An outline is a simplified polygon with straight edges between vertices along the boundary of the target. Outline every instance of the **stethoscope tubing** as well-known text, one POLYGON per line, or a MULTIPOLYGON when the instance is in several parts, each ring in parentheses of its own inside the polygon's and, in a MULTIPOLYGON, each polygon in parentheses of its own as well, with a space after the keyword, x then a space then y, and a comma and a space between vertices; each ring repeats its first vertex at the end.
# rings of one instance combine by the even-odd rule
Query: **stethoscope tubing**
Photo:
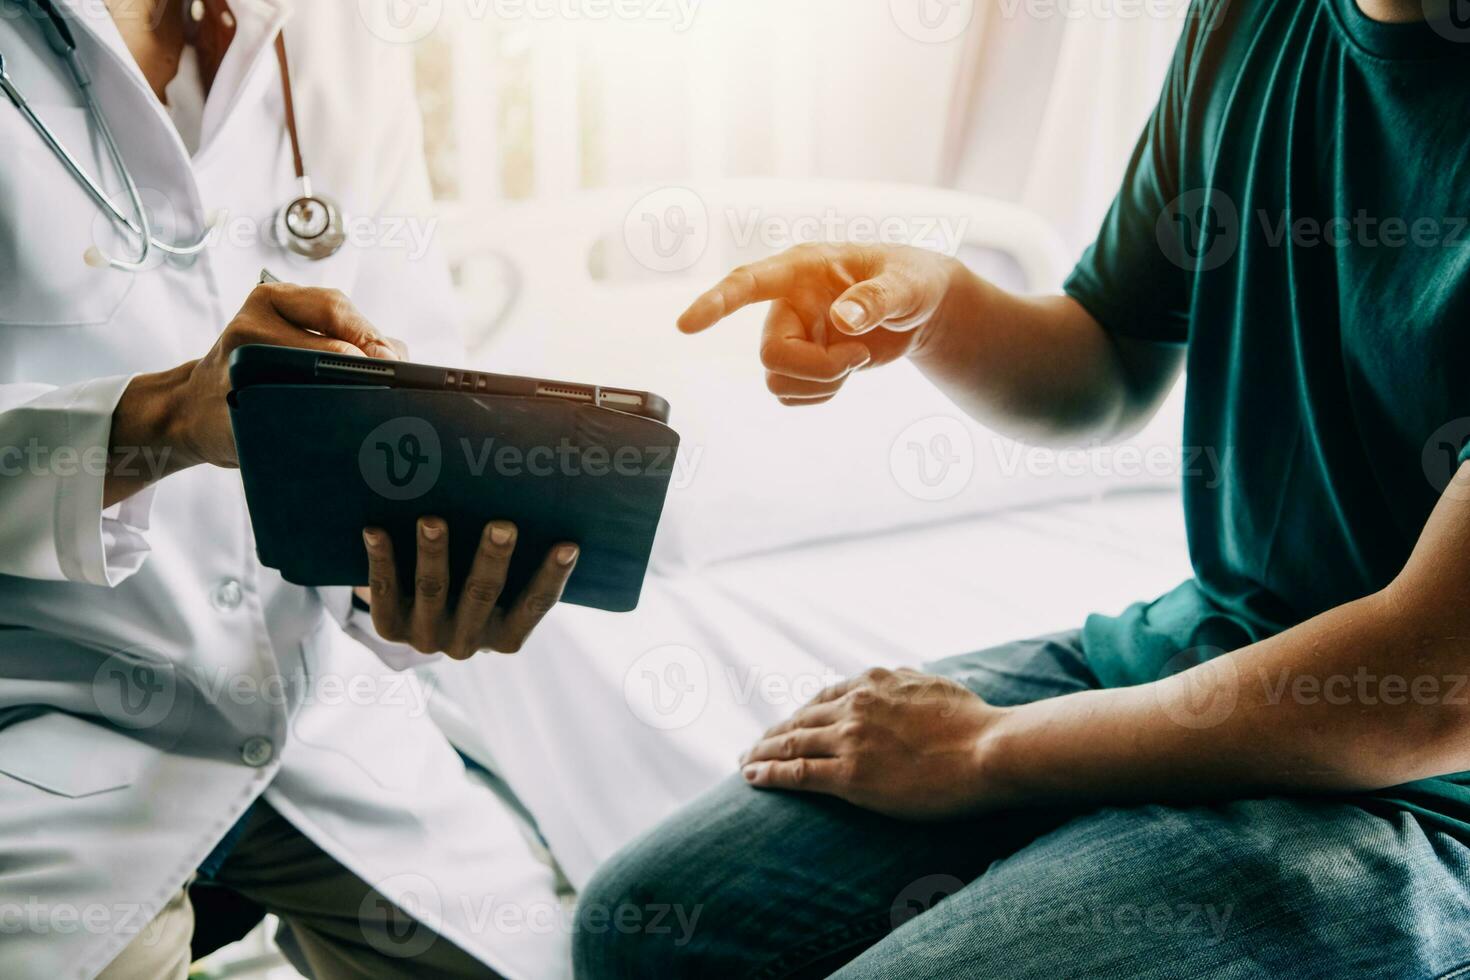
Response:
MULTIPOLYGON (((80 87, 89 114, 101 135, 109 156, 122 180, 130 205, 138 218, 135 222, 114 205, 97 183, 74 159, 49 132, 43 135, 54 150, 58 151, 73 174, 95 200, 99 201, 111 216, 126 227, 140 242, 140 253, 133 259, 118 259, 96 250, 106 264, 123 271, 140 271, 146 267, 154 248, 171 255, 186 256, 197 254, 207 246, 212 229, 208 229, 193 242, 186 244, 163 241, 155 236, 139 191, 130 170, 125 164, 110 127, 95 100, 89 83, 80 87)), ((26 111, 34 127, 39 120, 33 111, 26 111)), ((68 60, 76 59, 73 51, 68 60)))
POLYGON ((2 55, 0 55, 0 87, 30 125, 90 197, 114 221, 124 226, 140 243, 139 255, 129 260, 104 255, 98 250, 107 265, 126 271, 139 271, 146 267, 154 249, 173 255, 184 256, 196 254, 206 248, 212 229, 208 230, 195 241, 185 244, 161 241, 154 234, 134 178, 125 163, 110 127, 96 102, 89 77, 79 64, 74 48, 67 47, 63 55, 83 97, 87 113, 100 134, 107 153, 122 181, 129 204, 137 218, 130 217, 121 210, 32 108, 28 101, 11 80, 2 55))
MULTIPOLYGON (((88 249, 85 257, 88 264, 109 266, 127 272, 142 271, 148 264, 154 249, 172 256, 186 257, 198 254, 207 247, 214 231, 213 221, 191 242, 171 242, 162 240, 155 235, 139 190, 92 90, 90 77, 78 59, 74 38, 59 12, 49 0, 35 0, 35 6, 52 22, 47 43, 66 63, 82 95, 87 113, 101 136, 109 158, 122 181, 129 204, 137 218, 124 213, 32 108, 11 79, 6 69, 4 58, 0 53, 0 88, 79 184, 114 223, 122 226, 140 242, 139 255, 130 259, 119 259, 106 254, 97 246, 88 249)), ((313 197, 297 144, 284 49, 278 37, 277 44, 288 108, 288 119, 298 177, 303 187, 303 197, 318 201, 340 223, 340 214, 327 199, 313 197)), ((321 255, 333 253, 339 245, 328 245, 321 255)), ((304 254, 309 254, 311 246, 303 245, 304 254)))
MULTIPOLYGON (((150 249, 155 248, 170 255, 188 256, 197 254, 207 247, 213 228, 207 228, 195 241, 185 244, 166 242, 154 236, 139 191, 129 168, 125 165, 109 124, 97 106, 89 84, 82 89, 90 114, 98 128, 113 164, 123 181, 130 204, 138 217, 137 223, 133 221, 111 202, 86 172, 79 166, 72 164, 74 172, 93 197, 102 201, 111 215, 126 226, 142 242, 142 251, 138 258, 121 264, 122 267, 142 268, 147 263, 150 249)), ((120 265, 116 259, 111 264, 120 265)))
MULTIPOLYGON (((95 100, 90 77, 77 57, 75 41, 67 24, 52 0, 35 0, 33 7, 49 20, 49 28, 42 26, 48 44, 65 62, 83 98, 88 115, 101 135, 109 157, 122 180, 130 205, 138 217, 136 221, 123 213, 31 107, 28 101, 11 80, 2 55, 0 55, 0 87, 31 126, 93 200, 116 222, 120 223, 139 239, 140 251, 136 258, 125 260, 107 256, 96 247, 96 255, 107 265, 126 271, 139 271, 146 266, 153 248, 174 254, 191 255, 207 245, 208 232, 196 242, 184 245, 159 241, 154 235, 139 191, 129 169, 124 162, 112 131, 95 100)), ((90 249, 87 261, 92 261, 90 249)))

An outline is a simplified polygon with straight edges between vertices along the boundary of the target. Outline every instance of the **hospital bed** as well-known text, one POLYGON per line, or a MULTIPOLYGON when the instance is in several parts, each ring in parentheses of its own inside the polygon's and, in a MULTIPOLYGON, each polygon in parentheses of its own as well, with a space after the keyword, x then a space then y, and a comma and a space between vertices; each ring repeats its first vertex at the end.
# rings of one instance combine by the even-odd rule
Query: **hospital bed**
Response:
POLYGON ((1166 590, 1189 573, 1177 490, 1181 465, 1179 391, 1147 429, 1121 448, 1052 453, 1004 441, 969 421, 907 363, 855 377, 837 399, 820 408, 786 409, 767 393, 756 352, 763 310, 748 310, 700 337, 679 336, 672 324, 686 303, 735 264, 768 254, 784 231, 862 234, 875 227, 956 240, 961 258, 996 281, 1031 292, 1056 289, 1071 262, 1042 219, 1015 206, 952 191, 878 183, 747 179, 690 188, 634 188, 448 216, 442 232, 470 307, 472 359, 485 369, 649 388, 670 399, 684 446, 639 610, 622 616, 566 606, 550 616, 520 655, 436 667, 435 716, 468 754, 480 759, 508 783, 575 886, 623 843, 734 769, 736 756, 759 731, 790 713, 825 684, 873 665, 912 665, 1028 635, 1079 626, 1088 611, 1112 612, 1166 590), (665 234, 662 250, 650 251, 649 226, 665 234), (695 245, 672 255, 679 228, 695 245))
MULTIPOLYGON (((1180 406, 1178 391, 1148 428, 1122 447, 1051 454, 1002 440, 971 422, 905 363, 855 378, 834 402, 819 408, 784 409, 766 391, 756 351, 763 310, 746 311, 704 335, 684 338, 672 326, 685 304, 735 264, 769 254, 783 234, 900 230, 958 244, 960 258, 1000 284, 1031 291, 1056 289, 1071 261, 1044 221, 1017 207, 957 192, 878 183, 746 179, 688 188, 629 188, 444 215, 438 230, 464 300, 472 367, 646 388, 668 397, 684 444, 640 607, 627 615, 563 606, 547 619, 521 654, 433 666, 430 712, 478 772, 524 819, 529 846, 548 848, 574 891, 614 850, 735 769, 736 754, 828 683, 875 665, 913 665, 1029 635, 1078 626, 1089 611, 1109 612, 1164 591, 1189 573, 1178 497, 1180 406), (678 228, 704 239, 673 249, 678 228), (667 237, 650 252, 649 221, 667 237)), ((268 945, 269 924, 209 959, 202 976, 276 978, 294 974, 268 945)))

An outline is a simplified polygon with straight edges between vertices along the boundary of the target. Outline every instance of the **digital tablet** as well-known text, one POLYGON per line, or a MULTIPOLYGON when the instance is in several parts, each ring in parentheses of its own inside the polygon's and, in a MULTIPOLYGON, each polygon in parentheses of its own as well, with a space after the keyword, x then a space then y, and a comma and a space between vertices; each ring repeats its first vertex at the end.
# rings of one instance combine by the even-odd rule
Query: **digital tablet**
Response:
POLYGON ((320 384, 361 385, 550 398, 596 405, 668 423, 670 405, 662 398, 650 392, 465 370, 363 357, 333 355, 296 348, 267 345, 245 345, 233 353, 229 366, 231 385, 235 389, 262 384, 320 384))
POLYGON ((464 581, 485 523, 498 518, 516 523, 519 537, 503 596, 510 602, 557 542, 575 541, 582 551, 562 601, 613 611, 635 609, 674 468, 680 437, 668 425, 669 403, 650 392, 330 354, 293 348, 248 344, 231 355, 229 406, 258 556, 290 582, 308 586, 366 585, 367 563, 361 535, 365 526, 383 527, 392 537, 401 582, 414 580, 416 521, 431 514, 449 523, 452 588, 464 581))

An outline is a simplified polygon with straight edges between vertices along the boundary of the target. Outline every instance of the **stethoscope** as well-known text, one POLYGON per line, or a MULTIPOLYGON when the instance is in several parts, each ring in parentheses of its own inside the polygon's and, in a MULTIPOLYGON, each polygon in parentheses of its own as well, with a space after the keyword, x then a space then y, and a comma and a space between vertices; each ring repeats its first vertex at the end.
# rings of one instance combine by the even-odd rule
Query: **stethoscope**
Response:
MULTIPOLYGON (((88 113, 123 184, 134 218, 124 214, 35 112, 11 80, 0 53, 0 87, 79 184, 112 220, 136 237, 140 245, 139 255, 129 260, 109 256, 94 244, 83 256, 88 265, 132 272, 144 270, 155 249, 170 256, 185 257, 196 255, 207 247, 216 227, 213 221, 193 241, 167 242, 156 237, 137 186, 92 92, 92 79, 78 58, 75 38, 52 0, 26 0, 53 51, 65 62, 80 91, 88 113)), ((285 111, 299 193, 276 213, 274 224, 275 239, 283 248, 311 259, 324 259, 336 253, 346 240, 342 211, 333 199, 313 192, 300 149, 286 52, 282 35, 277 35, 275 45, 282 81, 285 111)), ((195 1, 192 16, 199 17, 203 6, 195 1)))

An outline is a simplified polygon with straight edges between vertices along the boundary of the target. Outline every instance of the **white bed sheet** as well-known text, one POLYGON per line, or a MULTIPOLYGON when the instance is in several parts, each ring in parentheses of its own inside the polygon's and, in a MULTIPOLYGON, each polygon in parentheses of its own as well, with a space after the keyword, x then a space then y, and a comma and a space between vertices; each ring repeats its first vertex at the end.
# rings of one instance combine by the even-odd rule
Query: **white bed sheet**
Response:
POLYGON ((1179 500, 1172 492, 1148 491, 994 513, 961 521, 797 548, 713 564, 673 576, 650 575, 638 611, 620 616, 570 606, 556 610, 518 657, 488 657, 434 668, 440 693, 455 702, 494 756, 497 770, 528 808, 575 888, 582 886, 600 861, 688 800, 735 770, 737 756, 763 728, 784 717, 828 683, 875 665, 913 665, 1015 639, 1078 626, 1089 611, 1111 612, 1169 589, 1189 574, 1179 500))

